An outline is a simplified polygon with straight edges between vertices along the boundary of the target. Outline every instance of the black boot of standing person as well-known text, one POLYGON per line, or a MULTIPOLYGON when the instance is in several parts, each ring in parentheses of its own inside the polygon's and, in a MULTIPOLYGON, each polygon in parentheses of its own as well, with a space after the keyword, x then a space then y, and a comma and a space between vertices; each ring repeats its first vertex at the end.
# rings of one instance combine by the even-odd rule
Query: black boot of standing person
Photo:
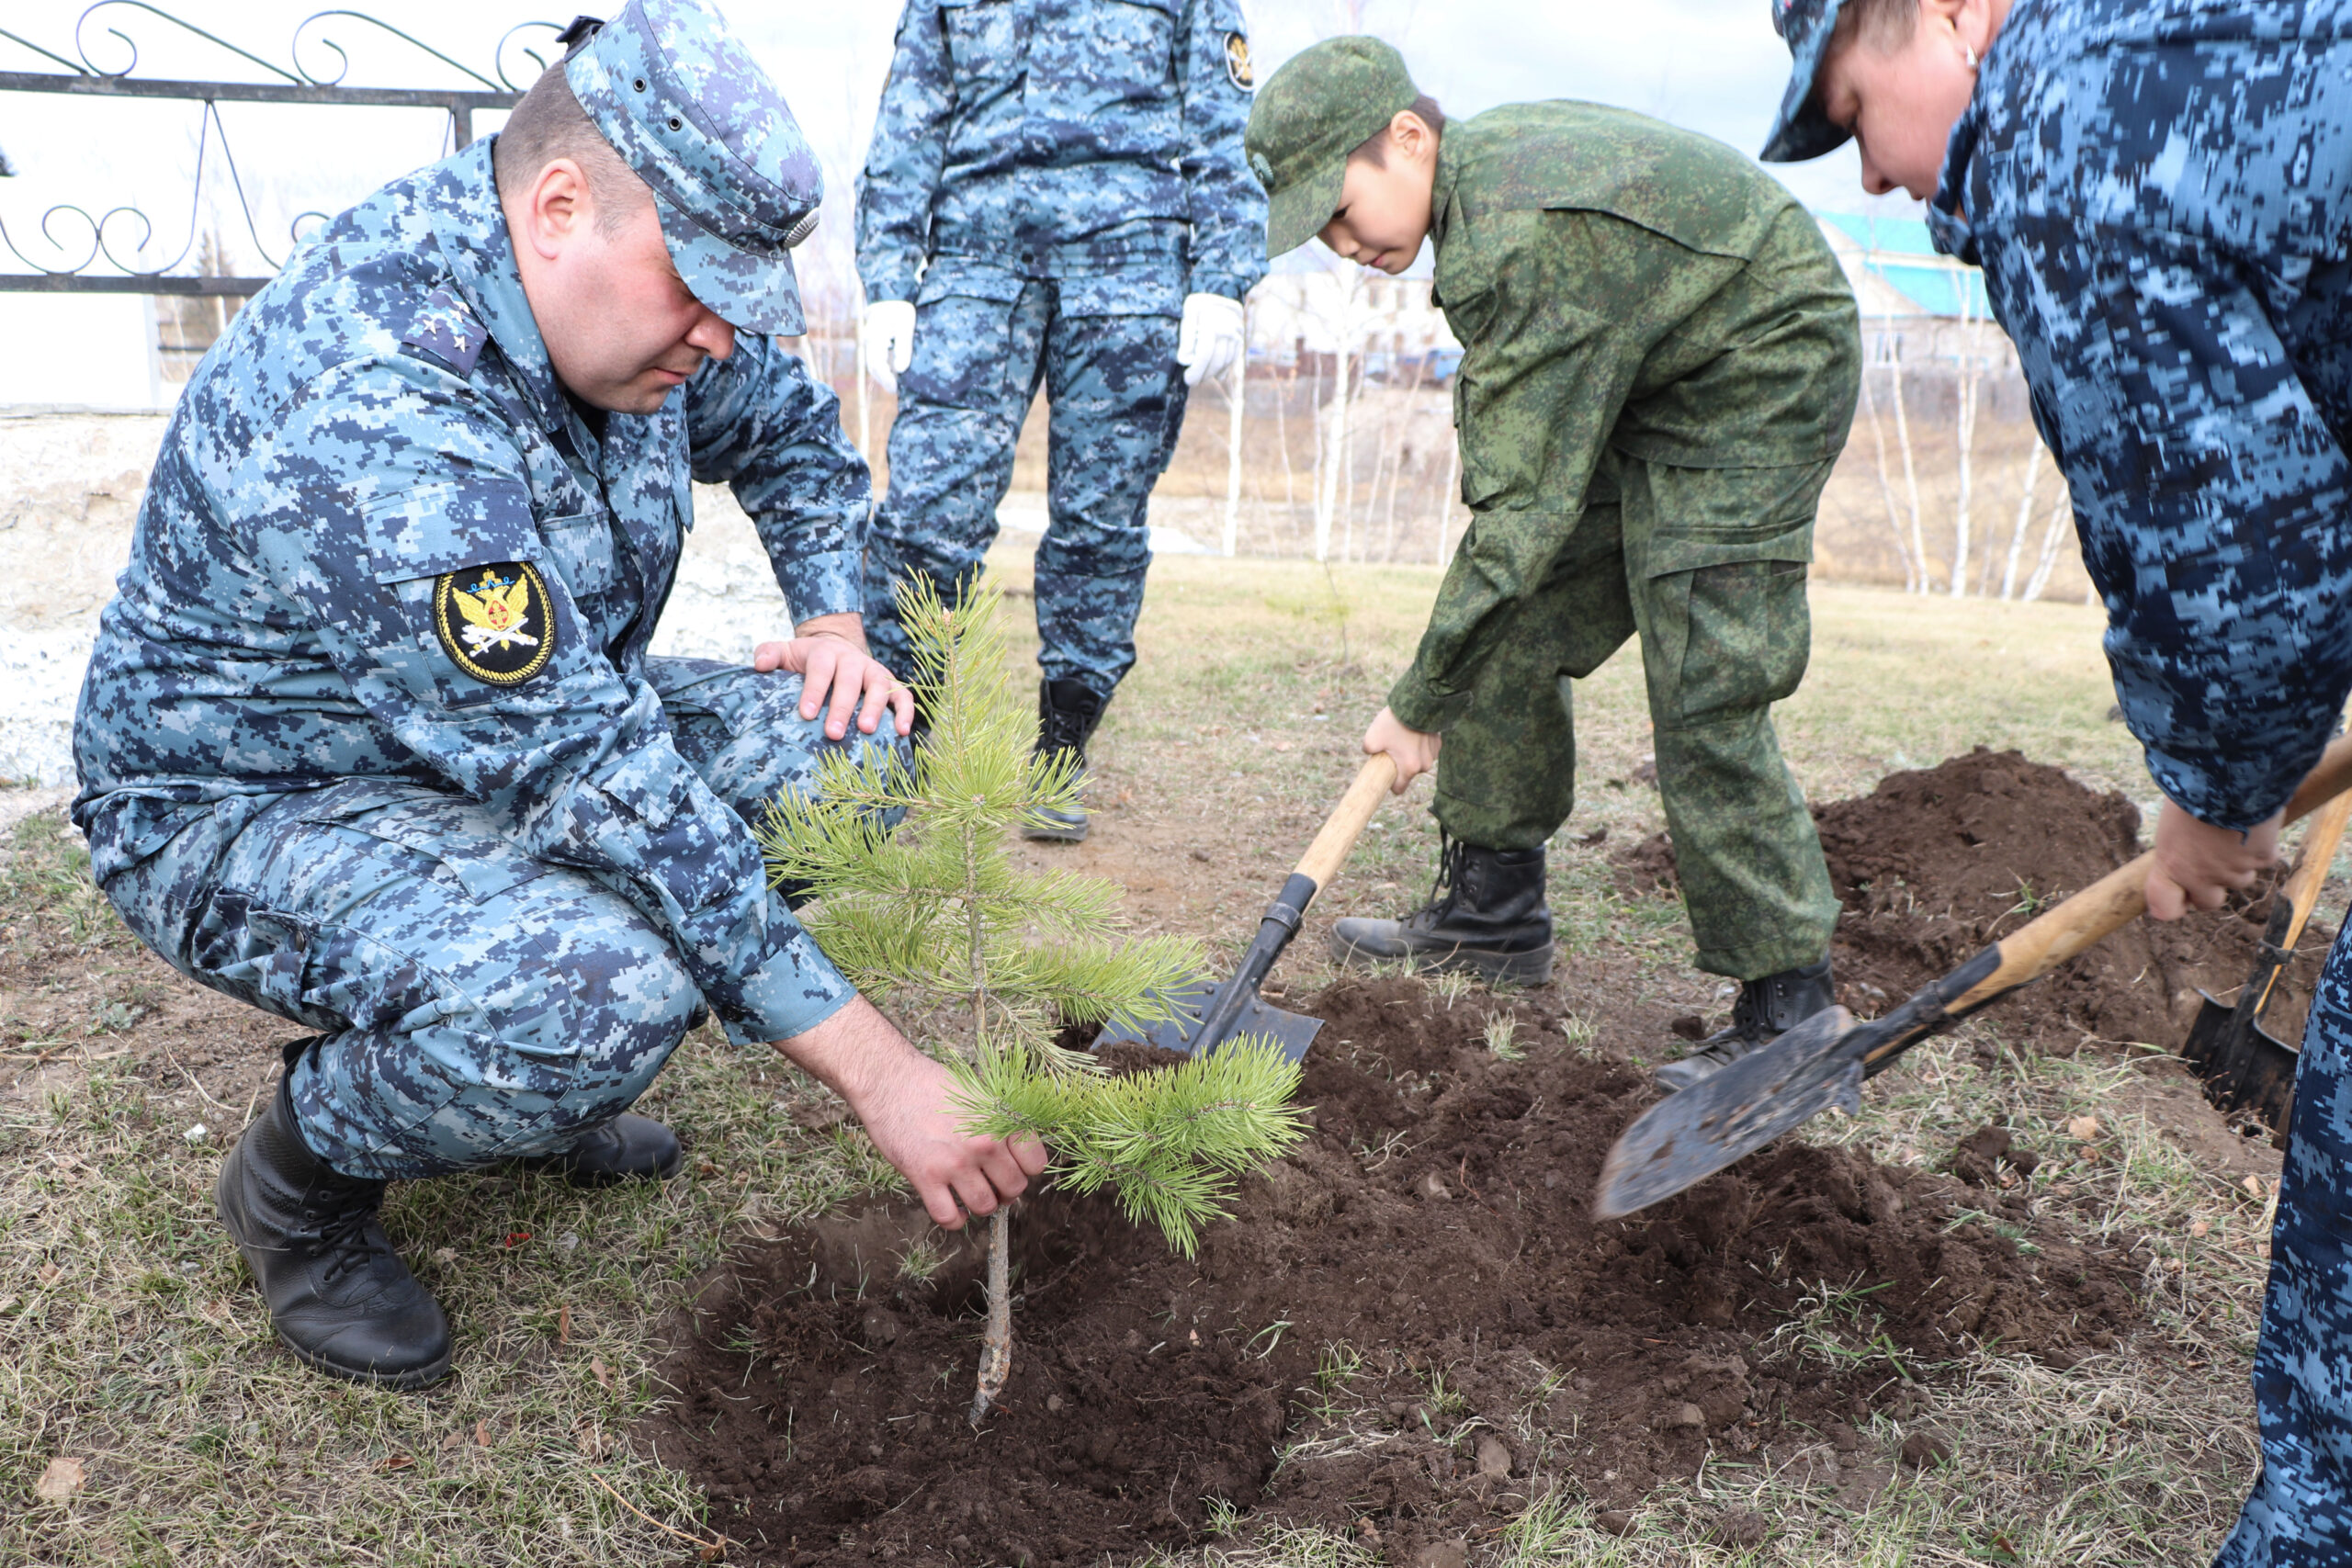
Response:
POLYGON ((1705 1038, 1687 1055, 1660 1068, 1654 1077, 1660 1088, 1671 1092, 1691 1086, 1774 1040, 1797 1024, 1831 1006, 1836 1001, 1829 957, 1816 963, 1742 983, 1729 1026, 1705 1038))
POLYGON ((377 1218, 388 1182, 344 1177, 315 1156, 302 1139, 289 1097, 290 1063, 266 1113, 252 1124, 225 1159, 216 1187, 217 1212, 254 1273, 275 1329, 287 1348, 310 1366, 353 1381, 407 1390, 437 1382, 450 1370, 451 1344, 448 1324, 437 1303, 395 1253, 377 1218))
POLYGON ((1405 962, 1420 970, 1472 972, 1491 984, 1541 985, 1550 977, 1554 951, 1553 923, 1545 900, 1545 850, 1501 851, 1454 840, 1442 843, 1438 876, 1429 903, 1400 919, 1349 918, 1335 921, 1330 939, 1331 952, 1341 964, 1361 967, 1374 962, 1405 962))
MULTIPOLYGON (((1036 750, 1043 756, 1066 750, 1076 757, 1076 775, 1082 789, 1086 780, 1086 747, 1106 707, 1110 698, 1076 681, 1046 679, 1040 683, 1040 731, 1036 750)), ((1042 820, 1023 827, 1023 837, 1037 841, 1079 842, 1087 837, 1091 821, 1082 805, 1074 804, 1069 809, 1041 812, 1042 820)))

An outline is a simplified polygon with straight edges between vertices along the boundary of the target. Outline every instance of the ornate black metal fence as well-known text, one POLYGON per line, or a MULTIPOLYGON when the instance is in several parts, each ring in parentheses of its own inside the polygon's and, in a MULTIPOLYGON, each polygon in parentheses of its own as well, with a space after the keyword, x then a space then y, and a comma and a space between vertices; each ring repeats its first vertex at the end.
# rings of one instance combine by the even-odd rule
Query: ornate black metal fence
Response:
MULTIPOLYGON (((533 62, 533 76, 548 63, 548 54, 515 41, 537 29, 552 38, 560 23, 522 23, 501 37, 486 76, 389 23, 356 10, 334 9, 314 13, 295 28, 287 49, 288 70, 143 0, 99 0, 77 17, 71 46, 77 62, 0 27, 0 38, 63 70, 0 70, 0 92, 177 100, 199 104, 197 154, 187 239, 172 260, 152 269, 134 265, 117 252, 124 240, 134 261, 154 237, 153 220, 136 204, 119 204, 98 211, 76 203, 54 203, 42 213, 37 229, 51 249, 78 258, 69 266, 50 265, 25 254, 0 209, 0 246, 28 271, 10 270, 0 256, 0 291, 245 296, 259 291, 270 276, 226 276, 178 271, 198 249, 207 165, 216 145, 239 214, 254 247, 273 271, 283 264, 262 236, 217 106, 224 102, 442 109, 448 117, 447 143, 460 149, 473 140, 472 117, 479 110, 511 108, 526 86, 508 74, 510 53, 533 62), (255 66, 272 80, 215 81, 138 77, 139 44, 115 21, 141 12, 255 66), (329 30, 356 25, 372 28, 428 55, 476 86, 399 88, 345 86, 352 56, 329 30), (110 71, 95 61, 84 39, 101 12, 110 13, 96 34, 102 54, 127 53, 127 62, 110 71), (304 63, 305 51, 326 70, 315 72, 304 63)), ((302 224, 325 215, 306 210, 288 223, 288 243, 298 243, 302 224)), ((34 153, 19 145, 16 162, 28 167, 34 153)))

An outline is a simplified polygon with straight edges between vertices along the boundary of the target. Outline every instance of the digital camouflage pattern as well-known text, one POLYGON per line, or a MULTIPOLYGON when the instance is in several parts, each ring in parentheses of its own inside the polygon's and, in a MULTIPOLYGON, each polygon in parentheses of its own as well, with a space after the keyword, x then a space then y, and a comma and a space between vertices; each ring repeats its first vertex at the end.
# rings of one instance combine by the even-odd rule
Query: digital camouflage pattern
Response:
POLYGON ((805 324, 788 251, 812 232, 823 189, 820 165, 777 87, 705 0, 633 0, 571 51, 562 64, 567 84, 598 130, 654 193, 668 251, 693 294, 723 319, 743 331, 797 335, 805 324))
POLYGON ((1570 102, 1510 106, 1444 129, 1435 185, 1436 296, 1464 350, 1455 391, 1464 501, 1474 511, 1412 665, 1390 691, 1389 706, 1407 726, 1443 733, 1434 810, 1450 834, 1491 848, 1532 848, 1559 828, 1573 800, 1573 739, 1566 678, 1587 673, 1629 637, 1640 636, 1658 747, 1656 761, 1703 969, 1747 980, 1819 960, 1837 911, 1810 817, 1779 752, 1768 709, 1802 678, 1810 642, 1803 591, 1818 494, 1849 427, 1859 386, 1860 331, 1850 291, 1811 217, 1779 186, 1725 146, 1623 110, 1570 102))
POLYGON ((1041 383, 1052 407, 1047 470, 1048 531, 1035 550, 1035 588, 1045 677, 1077 681, 1107 696, 1135 660, 1134 634, 1150 558, 1146 502, 1174 451, 1189 391, 1174 365, 1179 313, 1073 314, 1092 303, 1084 279, 1023 279, 1002 269, 943 256, 925 278, 911 364, 899 378, 899 407, 889 437, 890 487, 868 536, 866 625, 876 656, 895 669, 912 669, 912 656, 896 608, 895 586, 920 570, 960 600, 997 531, 996 509, 1011 483, 1019 428, 1041 383))
POLYGON ((2123 712, 2163 792, 2204 821, 2243 828, 2277 811, 2324 747, 2352 683, 2352 0, 2089 0, 2082 5, 2019 5, 1987 51, 1930 211, 1940 248, 1983 265, 1993 311, 2017 344, 2040 432, 2068 479, 2086 565, 2108 609, 2107 648, 2123 712))
MULTIPOLYGON (((1140 272, 1160 291, 1216 293, 1238 300, 1263 274, 1264 194, 1243 163, 1242 139, 1254 78, 1239 0, 907 0, 858 194, 856 262, 869 299, 914 299, 924 265, 943 254, 986 260, 1030 278, 1140 272)), ((1148 301, 1117 313, 1159 308, 1148 301)))
MULTIPOLYGON (((376 1179, 421 1179, 509 1156, 556 1152, 634 1103, 705 1008, 670 929, 604 870, 553 863, 526 851, 498 810, 444 787, 391 778, 355 778, 317 790, 238 800, 235 808, 198 814, 169 847, 109 878, 106 888, 130 925, 180 969, 207 985, 329 1036, 291 1067, 290 1096, 308 1146, 343 1174, 376 1179)), ((801 679, 705 660, 652 658, 640 673, 662 704, 675 751, 716 798, 750 823, 780 791, 811 789, 825 751, 898 744, 888 736, 827 742, 822 721, 800 719, 801 679)))
POLYGON ((1037 554, 1037 610, 1044 672, 1109 694, 1130 664, 1149 556, 1145 501, 1172 455, 1187 397, 1175 353, 1184 296, 1204 291, 1239 299, 1263 275, 1264 193, 1244 164, 1242 137, 1255 77, 1238 0, 909 0, 859 190, 857 264, 869 299, 913 299, 919 316, 888 444, 889 491, 874 523, 865 615, 878 658, 906 661, 894 591, 908 570, 924 570, 953 592, 992 541, 1022 422, 1041 385, 1049 408, 1048 533, 1037 554))
MULTIPOLYGON (((379 914, 422 973, 509 962, 556 970, 511 976, 511 987, 616 986, 613 1031, 675 1026, 679 994, 697 993, 742 1043, 802 1033, 854 994, 766 885, 761 855, 736 807, 756 769, 695 758, 648 642, 674 579, 695 479, 730 483, 765 543, 797 617, 856 610, 868 475, 840 430, 835 400, 770 341, 747 335, 649 415, 607 414, 594 427, 559 388, 516 273, 484 142, 394 184, 329 223, 245 309, 199 367, 169 423, 115 599, 107 606, 76 720, 77 821, 91 840, 95 873, 140 935, 196 978, 325 1029, 337 1003, 299 999, 326 910, 361 941, 379 914), (468 673, 434 622, 440 591, 510 594, 517 565, 538 587, 510 604, 537 670, 504 684, 468 673), (386 860, 345 818, 381 798, 381 815, 441 865, 395 856, 402 876, 504 901, 495 914, 433 911, 424 887, 390 894, 386 860), (275 863, 279 846, 314 828, 302 865, 275 863), (444 952, 433 931, 481 923, 444 952)), ((500 1092, 507 1042, 442 993, 447 1027, 469 1031, 483 1093, 500 1092)), ((483 626, 459 614, 450 635, 503 671, 516 653, 465 638, 483 626)), ((642 1035, 589 1032, 577 1049, 642 1055, 642 1035)), ((499 1017, 488 969, 474 969, 464 990, 499 1017)), ((771 742, 785 760, 806 753, 806 737, 786 726, 771 742)), ((441 1028, 429 1009, 401 1017, 409 1029, 441 1028)))
MULTIPOLYGON (((1985 54, 1974 96, 1956 128, 1929 217, 1940 249, 1983 266, 1993 310, 2018 346, 2039 430, 2068 479, 2086 562, 2108 609, 2107 648, 2123 712, 2164 793, 2203 821, 2245 827, 2276 812, 2326 744, 2352 682, 2352 4, 2345 0, 2089 0, 2074 6, 2018 5, 1985 54)), ((2220 1568, 2352 1563, 2352 1292, 2345 1195, 2352 1174, 2352 951, 2339 936, 2305 1030, 2254 1379, 2264 1461, 2220 1568)))
POLYGON ((2308 1019, 2301 1045, 2271 1246, 2270 1269, 2252 1373, 2263 1462, 2235 1529, 2216 1559, 2216 1568, 2331 1568, 2352 1562, 2352 1223, 2345 1201, 2352 1167, 2352 947, 2340 938, 2333 947, 2308 1019))
POLYGON ((1589 675, 1631 637, 1640 641, 1657 779, 1702 970, 1745 980, 1817 962, 1826 950, 1838 910, 1810 812, 1779 750, 1768 707, 1795 692, 1809 660, 1804 563, 1773 558, 1724 561, 1688 570, 1658 571, 1657 555, 1668 520, 1703 508, 1724 514, 1810 515, 1833 465, 1823 462, 1776 468, 1682 468, 1623 461, 1623 501, 1592 501, 1532 592, 1516 604, 1440 754, 1431 811, 1450 837, 1488 848, 1521 851, 1543 846, 1569 818, 1576 795, 1572 681, 1589 675))

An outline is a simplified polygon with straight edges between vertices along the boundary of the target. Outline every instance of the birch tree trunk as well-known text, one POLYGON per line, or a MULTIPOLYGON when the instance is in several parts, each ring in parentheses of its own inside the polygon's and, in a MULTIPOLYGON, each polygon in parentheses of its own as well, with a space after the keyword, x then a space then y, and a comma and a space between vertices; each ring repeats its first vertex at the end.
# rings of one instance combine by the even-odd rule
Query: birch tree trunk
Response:
POLYGON ((2037 436, 2031 443, 2026 461, 2021 495, 2005 569, 2000 597, 2005 602, 2012 598, 2025 539, 2030 527, 2030 513, 2043 448, 2037 436))
POLYGON ((1964 276, 1961 278, 1962 295, 1961 326, 1962 333, 1961 380, 1958 400, 1958 492, 1955 519, 1956 533, 1950 589, 1951 597, 1964 597, 1970 545, 1970 512, 1973 496, 1973 441, 1976 421, 1978 380, 1974 355, 1966 343, 1966 330, 1971 322, 1970 301, 1964 276))
POLYGON ((2052 510, 2041 542, 2038 560, 2022 597, 2025 602, 2036 601, 2043 591, 2052 571, 2058 549, 2067 525, 2072 521, 2071 494, 2062 483, 2061 493, 2052 510))
POLYGON ((1238 518, 1242 486, 1244 421, 1248 344, 1247 308, 1246 303, 1241 351, 1237 356, 1226 391, 1229 405, 1227 486, 1222 539, 1222 553, 1227 558, 1237 555, 1238 518))
POLYGON ((1916 564, 1917 578, 1917 592, 1924 594, 1930 591, 1928 556, 1924 541, 1922 509, 1917 476, 1914 449, 1908 431, 1901 373, 1901 340, 1894 332, 1892 310, 1886 315, 1890 341, 1889 373, 1897 438, 1902 458, 1911 524, 1911 556, 1916 564))
POLYGON ((1861 379, 1861 406, 1873 438, 1876 461, 1875 470, 1894 543, 1904 571, 1905 592, 1917 592, 1912 557, 1905 540, 1893 488, 1886 468, 1886 446, 1883 425, 1877 413, 1870 385, 1868 369, 1866 366, 1861 379))

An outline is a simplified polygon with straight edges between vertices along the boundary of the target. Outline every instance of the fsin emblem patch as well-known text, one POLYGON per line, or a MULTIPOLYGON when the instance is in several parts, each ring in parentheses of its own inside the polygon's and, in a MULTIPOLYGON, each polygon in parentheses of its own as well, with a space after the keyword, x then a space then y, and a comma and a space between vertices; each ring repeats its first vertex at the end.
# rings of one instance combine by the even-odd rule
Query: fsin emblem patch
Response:
POLYGON ((554 649, 554 620, 544 581, 528 563, 506 562, 445 574, 435 581, 433 608, 434 626, 443 649, 462 671, 492 685, 513 686, 531 679, 545 668, 554 649))
POLYGON ((1254 72, 1248 41, 1244 35, 1238 31, 1227 33, 1225 42, 1225 51, 1230 78, 1236 86, 1246 91, 1254 89, 1254 72))

